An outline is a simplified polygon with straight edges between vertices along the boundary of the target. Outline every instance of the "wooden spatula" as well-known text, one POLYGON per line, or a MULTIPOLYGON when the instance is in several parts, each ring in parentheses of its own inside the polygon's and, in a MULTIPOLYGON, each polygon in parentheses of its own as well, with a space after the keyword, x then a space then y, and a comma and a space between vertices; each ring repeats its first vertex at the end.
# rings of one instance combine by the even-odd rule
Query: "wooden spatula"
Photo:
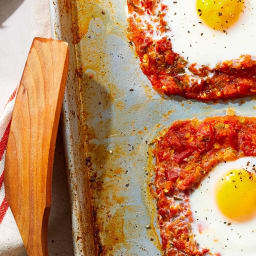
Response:
POLYGON ((43 256, 48 255, 47 248, 47 229, 51 198, 52 169, 56 137, 68 68, 68 46, 65 42, 49 39, 35 38, 32 44, 25 67, 18 91, 11 124, 6 156, 5 175, 4 179, 7 199, 19 229, 26 249, 29 256, 43 256))

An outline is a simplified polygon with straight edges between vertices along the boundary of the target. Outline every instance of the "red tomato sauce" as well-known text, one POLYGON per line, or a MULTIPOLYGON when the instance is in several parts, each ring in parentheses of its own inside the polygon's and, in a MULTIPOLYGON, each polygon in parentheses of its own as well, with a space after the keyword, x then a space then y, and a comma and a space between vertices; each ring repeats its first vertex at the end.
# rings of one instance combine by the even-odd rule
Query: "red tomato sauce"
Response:
POLYGON ((250 156, 256 156, 256 118, 252 118, 235 116, 218 117, 208 118, 203 121, 196 120, 178 121, 174 122, 170 128, 160 137, 155 140, 154 156, 156 160, 155 167, 155 189, 157 201, 158 219, 162 241, 162 246, 167 256, 177 256, 186 255, 201 256, 206 254, 210 251, 206 248, 201 249, 195 240, 192 231, 191 225, 193 218, 189 202, 189 196, 193 190, 197 188, 203 178, 220 162, 235 160, 241 157, 250 156))
POLYGON ((220 99, 238 98, 256 94, 256 61, 250 55, 246 55, 237 60, 225 61, 217 65, 212 69, 207 66, 199 66, 195 63, 189 63, 180 55, 173 51, 171 41, 164 33, 171 29, 167 25, 164 19, 167 10, 167 6, 161 4, 161 0, 127 0, 129 15, 128 21, 129 25, 128 32, 128 38, 134 44, 136 51, 141 63, 141 69, 151 82, 154 89, 161 94, 169 95, 179 95, 188 98, 206 101, 220 99), (163 36, 159 39, 154 39, 153 35, 156 29, 163 36), (152 23, 148 22, 145 18, 145 14, 152 18, 152 23), (155 28, 151 23, 155 24, 155 28))

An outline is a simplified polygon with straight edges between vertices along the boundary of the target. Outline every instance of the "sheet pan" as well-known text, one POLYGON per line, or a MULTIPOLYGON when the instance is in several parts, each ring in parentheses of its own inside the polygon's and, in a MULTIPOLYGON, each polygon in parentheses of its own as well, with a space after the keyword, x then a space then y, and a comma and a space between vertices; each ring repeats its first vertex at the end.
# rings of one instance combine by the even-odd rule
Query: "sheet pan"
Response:
POLYGON ((205 103, 184 99, 180 97, 163 98, 151 89, 150 83, 141 71, 134 50, 127 39, 126 33, 127 21, 127 11, 126 0, 50 0, 53 33, 55 37, 70 42, 70 69, 63 109, 63 121, 72 208, 73 234, 75 251, 75 255, 129 255, 134 256, 161 255, 158 227, 156 223, 156 212, 154 200, 151 196, 148 185, 153 178, 153 174, 148 153, 150 143, 157 134, 176 120, 224 115, 234 111, 237 115, 254 116, 256 105, 253 98, 247 98, 239 100, 205 103))

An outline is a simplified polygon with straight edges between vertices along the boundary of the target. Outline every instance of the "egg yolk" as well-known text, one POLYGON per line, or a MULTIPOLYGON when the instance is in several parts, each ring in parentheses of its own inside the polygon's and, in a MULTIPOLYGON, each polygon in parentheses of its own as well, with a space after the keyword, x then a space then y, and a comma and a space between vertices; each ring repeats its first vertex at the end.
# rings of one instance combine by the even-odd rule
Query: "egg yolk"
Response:
POLYGON ((197 0, 196 4, 197 12, 202 21, 215 30, 224 31, 231 27, 238 19, 244 8, 244 0, 197 0))
POLYGON ((243 169, 239 170, 233 170, 229 172, 223 177, 218 181, 216 192, 216 198, 217 204, 219 208, 223 215, 231 220, 235 221, 240 222, 248 220, 252 218, 256 215, 256 175, 243 169))

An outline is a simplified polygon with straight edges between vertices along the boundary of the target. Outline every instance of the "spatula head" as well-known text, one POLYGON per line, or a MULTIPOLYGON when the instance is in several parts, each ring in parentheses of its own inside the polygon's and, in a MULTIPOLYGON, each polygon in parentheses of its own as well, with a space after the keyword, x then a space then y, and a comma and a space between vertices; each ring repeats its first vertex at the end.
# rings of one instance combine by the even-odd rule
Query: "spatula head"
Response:
POLYGON ((5 168, 5 186, 7 199, 21 234, 28 255, 34 256, 47 255, 47 229, 51 198, 52 169, 56 137, 68 68, 68 46, 65 42, 49 39, 35 38, 32 44, 25 67, 18 91, 14 108, 7 148, 5 168))

